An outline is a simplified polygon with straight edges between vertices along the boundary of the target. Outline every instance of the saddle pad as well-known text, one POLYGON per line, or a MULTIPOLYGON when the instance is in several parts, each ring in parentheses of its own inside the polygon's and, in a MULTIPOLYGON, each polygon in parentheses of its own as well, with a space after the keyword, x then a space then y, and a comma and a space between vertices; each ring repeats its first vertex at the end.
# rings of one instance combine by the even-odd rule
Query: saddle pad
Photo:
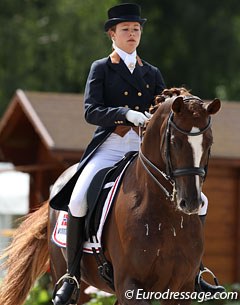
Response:
MULTIPOLYGON (((101 238, 104 225, 113 202, 116 194, 120 185, 121 179, 124 173, 130 162, 128 162, 121 173, 117 178, 116 181, 110 184, 111 187, 104 204, 103 210, 98 230, 96 236, 91 237, 88 241, 85 242, 83 249, 84 252, 89 253, 93 253, 93 247, 98 253, 101 246, 101 238)), ((55 227, 52 234, 52 240, 57 246, 61 247, 66 248, 66 239, 67 225, 68 213, 65 211, 60 211, 55 227)), ((108 185, 109 187, 109 182, 108 185)))

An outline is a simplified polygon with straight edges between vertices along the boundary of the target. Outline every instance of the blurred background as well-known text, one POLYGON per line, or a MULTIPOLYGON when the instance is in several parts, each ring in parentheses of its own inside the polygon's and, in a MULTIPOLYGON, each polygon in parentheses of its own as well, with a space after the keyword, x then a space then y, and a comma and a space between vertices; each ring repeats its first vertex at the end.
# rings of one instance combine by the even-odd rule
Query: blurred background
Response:
MULTIPOLYGON (((128 1, 107 0, 55 0, 51 1, 41 0, 0 0, 0 114, 4 110, 14 92, 18 88, 41 91, 74 92, 83 92, 91 61, 106 56, 111 52, 111 44, 103 30, 107 9, 115 4, 128 1)), ((216 96, 229 100, 240 100, 239 86, 240 82, 240 2, 236 0, 184 0, 180 1, 170 0, 129 1, 136 2, 142 6, 142 16, 148 19, 144 29, 141 45, 138 52, 141 57, 160 68, 168 87, 184 85, 203 98, 212 98, 216 96)))

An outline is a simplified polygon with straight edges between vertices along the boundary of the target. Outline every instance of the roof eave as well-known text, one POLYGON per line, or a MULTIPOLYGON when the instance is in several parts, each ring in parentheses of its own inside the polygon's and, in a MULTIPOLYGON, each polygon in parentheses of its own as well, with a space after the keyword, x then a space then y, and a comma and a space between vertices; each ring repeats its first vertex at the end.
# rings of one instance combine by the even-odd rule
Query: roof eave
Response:
POLYGON ((44 125, 40 119, 38 115, 32 106, 26 95, 23 90, 19 89, 17 91, 16 89, 16 94, 23 109, 28 118, 32 123, 36 131, 40 136, 45 143, 49 148, 50 149, 54 149, 55 145, 55 144, 51 136, 48 132, 44 125))

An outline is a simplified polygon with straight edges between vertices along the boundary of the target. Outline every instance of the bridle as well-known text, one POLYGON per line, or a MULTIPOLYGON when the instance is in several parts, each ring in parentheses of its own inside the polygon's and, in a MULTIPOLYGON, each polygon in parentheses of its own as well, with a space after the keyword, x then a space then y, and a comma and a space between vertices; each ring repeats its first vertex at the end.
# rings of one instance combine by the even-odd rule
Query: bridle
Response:
POLYGON ((170 145, 171 131, 171 127, 183 134, 189 136, 198 136, 204 133, 210 128, 211 124, 211 117, 209 117, 209 120, 207 126, 197 132, 189 132, 182 129, 177 126, 173 121, 174 114, 172 111, 169 116, 167 125, 165 139, 166 137, 166 172, 170 179, 174 179, 176 177, 188 175, 197 175, 205 179, 206 175, 206 167, 195 167, 185 168, 175 169, 174 171, 172 164, 170 156, 170 145))
MULTIPOLYGON (((165 153, 166 163, 166 172, 164 172, 152 163, 142 152, 140 147, 139 154, 139 158, 144 168, 147 172, 162 190, 165 194, 170 200, 174 200, 175 194, 175 178, 180 176, 184 176, 195 175, 200 176, 204 181, 206 177, 207 173, 208 163, 210 153, 209 149, 207 163, 205 167, 193 167, 185 168, 173 169, 170 153, 171 130, 174 129, 183 134, 189 136, 197 136, 202 134, 206 132, 211 126, 211 117, 209 117, 209 121, 205 127, 196 132, 187 131, 181 128, 173 121, 174 117, 174 113, 175 112, 171 111, 168 118, 167 123, 165 134, 164 138, 166 142, 166 149, 165 153), (173 186, 173 190, 171 194, 159 181, 153 174, 149 169, 150 168, 155 171, 159 174, 173 186)), ((197 100, 202 102, 202 100, 197 97, 192 96, 184 98, 184 101, 197 100)))

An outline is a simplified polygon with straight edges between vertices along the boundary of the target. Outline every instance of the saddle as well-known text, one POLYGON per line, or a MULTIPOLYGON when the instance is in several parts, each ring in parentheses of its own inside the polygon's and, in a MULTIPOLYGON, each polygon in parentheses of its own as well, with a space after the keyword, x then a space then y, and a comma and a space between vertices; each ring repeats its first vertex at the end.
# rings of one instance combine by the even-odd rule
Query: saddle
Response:
MULTIPOLYGON (((108 284, 111 289, 115 290, 114 285, 113 267, 107 260, 104 255, 104 251, 100 242, 101 236, 97 237, 99 228, 101 227, 101 233, 107 216, 111 211, 113 201, 118 191, 119 185, 121 185, 121 180, 128 165, 134 160, 138 153, 134 151, 128 153, 117 163, 112 167, 104 168, 97 173, 90 184, 87 194, 88 210, 85 220, 85 238, 86 242, 83 251, 94 255, 98 266, 98 272, 102 279, 108 284), (112 200, 109 201, 108 194, 109 194, 112 200), (108 209, 106 214, 106 205, 108 209), (103 217, 104 221, 101 221, 103 217), (103 216, 103 211, 105 212, 103 216)), ((52 239, 59 247, 66 247, 66 239, 67 213, 64 211, 60 211, 59 217, 52 235, 52 239)))
POLYGON ((99 171, 94 177, 88 189, 87 195, 88 209, 85 222, 85 227, 86 241, 93 236, 96 236, 100 221, 104 204, 110 189, 113 185, 118 176, 120 175, 127 163, 132 161, 137 156, 138 152, 132 151, 126 154, 121 160, 112 167, 105 168, 99 171))

